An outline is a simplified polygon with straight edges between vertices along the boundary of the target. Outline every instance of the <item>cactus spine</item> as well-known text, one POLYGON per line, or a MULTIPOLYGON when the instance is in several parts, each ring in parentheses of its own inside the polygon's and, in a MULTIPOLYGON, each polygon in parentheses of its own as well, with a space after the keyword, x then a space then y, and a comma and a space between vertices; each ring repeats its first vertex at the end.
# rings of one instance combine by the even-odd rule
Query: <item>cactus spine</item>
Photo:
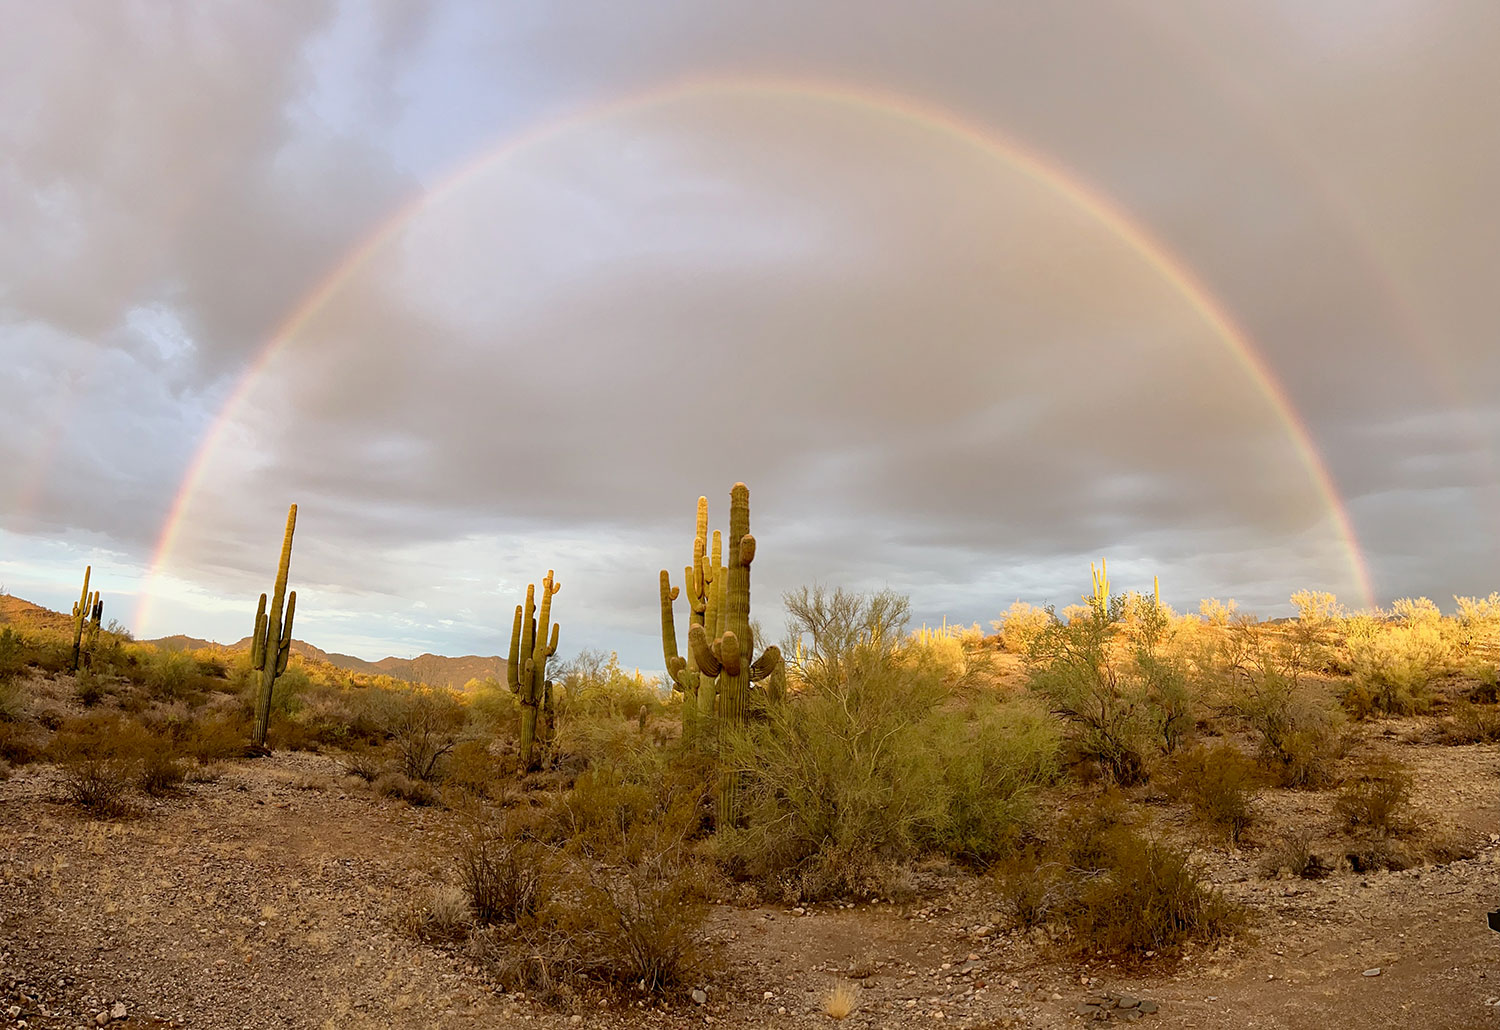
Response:
POLYGON ((551 708, 551 687, 546 678, 547 661, 557 652, 559 629, 555 622, 549 626, 552 598, 560 589, 560 584, 554 583, 552 569, 543 580, 539 622, 535 598, 535 584, 528 585, 524 610, 519 604, 515 609, 507 667, 507 679, 511 690, 519 696, 522 706, 521 751, 520 760, 522 772, 536 768, 539 758, 536 747, 539 712, 543 740, 550 732, 551 708))
POLYGON ((255 747, 264 748, 269 722, 275 680, 286 671, 288 665, 297 592, 285 593, 298 505, 292 504, 289 509, 272 602, 268 611, 266 593, 260 594, 252 643, 252 667, 261 673, 261 683, 257 701, 253 741, 255 747), (285 600, 285 617, 283 622, 283 604, 285 600))
MULTIPOLYGON (((715 714, 718 727, 738 725, 744 721, 750 685, 770 679, 778 683, 784 665, 778 647, 767 647, 758 659, 752 660, 754 643, 750 626, 750 566, 756 551, 755 538, 749 533, 749 491, 745 483, 736 483, 732 489, 728 540, 723 541, 728 566, 720 564, 720 541, 714 540, 714 578, 708 585, 704 624, 693 623, 689 632, 690 653, 699 673, 699 714, 715 714)), ((718 826, 731 826, 737 817, 738 781, 732 774, 726 773, 721 781, 718 803, 718 826)))
POLYGON ((71 670, 75 673, 79 670, 81 646, 85 623, 89 618, 91 610, 97 600, 97 594, 90 595, 89 586, 91 574, 91 565, 86 567, 81 596, 72 609, 73 622, 73 641, 70 660, 71 670))

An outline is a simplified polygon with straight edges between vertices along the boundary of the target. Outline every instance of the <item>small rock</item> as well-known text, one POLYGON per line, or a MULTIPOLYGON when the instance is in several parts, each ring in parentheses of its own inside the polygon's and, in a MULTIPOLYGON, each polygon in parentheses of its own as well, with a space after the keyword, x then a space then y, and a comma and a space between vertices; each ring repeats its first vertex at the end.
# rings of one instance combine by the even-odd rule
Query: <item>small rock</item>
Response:
POLYGON ((1380 967, 1373 968, 1364 970, 1362 975, 1366 977, 1376 977, 1382 975, 1382 968, 1380 967))
POLYGON ((110 1014, 111 1020, 123 1020, 127 1018, 128 1012, 126 1005, 122 1002, 118 1001, 111 1007, 110 1014))
POLYGON ((1137 1011, 1148 1014, 1155 1013, 1159 1010, 1159 1006, 1157 1002, 1149 999, 1142 999, 1137 1007, 1137 1011))
POLYGON ((108 1024, 110 1020, 109 1013, 106 1011, 101 1011, 96 1016, 94 1021, 96 1025, 102 1027, 108 1024))
POLYGON ((19 1006, 12 1005, 7 1011, 8 1017, 13 1020, 18 1019, 21 1014, 22 1010, 19 1006))
POLYGON ((707 1003, 707 994, 702 988, 695 988, 691 993, 691 998, 694 1003, 701 1006, 707 1003))
POLYGON ((570 1024, 577 1025, 582 1023, 583 1017, 579 1014, 573 1014, 569 1020, 570 1024))

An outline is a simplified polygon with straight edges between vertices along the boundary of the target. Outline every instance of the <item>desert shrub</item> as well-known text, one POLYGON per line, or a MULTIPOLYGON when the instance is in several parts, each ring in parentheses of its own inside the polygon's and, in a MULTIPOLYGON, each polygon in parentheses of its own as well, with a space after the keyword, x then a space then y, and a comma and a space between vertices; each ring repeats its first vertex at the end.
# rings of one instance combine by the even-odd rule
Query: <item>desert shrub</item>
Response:
POLYGON ((1318 790, 1336 780, 1336 765, 1346 748, 1341 713, 1319 699, 1310 688, 1301 686, 1297 678, 1263 654, 1245 667, 1230 688, 1227 706, 1241 718, 1257 739, 1257 760, 1276 786, 1318 790))
POLYGON ((630 674, 622 670, 617 653, 607 654, 598 650, 583 650, 570 661, 557 665, 555 672, 559 686, 554 698, 559 726, 568 720, 596 717, 639 722, 643 711, 648 716, 662 712, 663 704, 659 680, 643 676, 638 670, 630 674))
POLYGON ((441 885, 410 896, 398 906, 395 920, 398 928, 415 939, 429 943, 449 943, 462 940, 467 936, 473 922, 473 918, 468 900, 463 890, 449 885, 441 885))
POLYGON ((1210 940, 1232 932, 1242 920, 1242 912, 1209 884, 1185 852, 1163 842, 1129 832, 1119 837, 1105 873, 1078 881, 1075 892, 1058 914, 1064 930, 1078 952, 1142 959, 1148 952, 1169 956, 1189 942, 1210 940))
POLYGON ((1461 655, 1466 656, 1500 645, 1500 591, 1485 598, 1455 596, 1458 650, 1461 655))
POLYGON ((1361 719, 1376 715, 1409 715, 1427 711, 1433 703, 1432 683, 1452 668, 1457 653, 1434 607, 1430 611, 1420 608, 1410 609, 1402 623, 1394 625, 1377 624, 1368 630, 1350 636, 1347 644, 1352 677, 1340 696, 1340 701, 1350 713, 1361 719))
POLYGON ((1201 746, 1179 753, 1171 764, 1169 790, 1174 799, 1188 803, 1197 818, 1230 843, 1237 845, 1243 832, 1252 823, 1255 782, 1253 764, 1233 745, 1221 743, 1213 746, 1201 746))
POLYGON ((180 732, 180 745, 184 755, 193 759, 200 765, 204 766, 243 754, 251 731, 249 724, 233 714, 206 715, 183 726, 180 732))
POLYGON ((92 708, 105 697, 104 681, 102 676, 91 669, 80 669, 75 678, 74 696, 80 705, 86 708, 92 708))
POLYGON ((43 748, 36 728, 26 722, 16 722, 0 720, 0 760, 14 766, 22 766, 38 760, 43 755, 43 748))
POLYGON ((740 777, 744 826, 720 828, 719 844, 735 869, 757 879, 805 884, 811 895, 868 892, 866 877, 884 863, 911 856, 922 833, 941 825, 945 817, 942 757, 922 726, 944 696, 933 673, 863 657, 857 665, 845 656, 831 656, 851 679, 807 689, 769 707, 766 721, 724 733, 720 760, 727 774, 740 777))
POLYGON ((1404 842, 1383 834, 1368 834, 1359 836, 1346 847, 1344 859, 1351 871, 1358 873, 1372 872, 1384 870, 1399 871, 1411 868, 1422 861, 1421 854, 1404 842))
POLYGON ((1308 879, 1324 879, 1333 871, 1332 866, 1313 849, 1311 835, 1305 831, 1283 835, 1277 844, 1267 850, 1262 859, 1260 868, 1263 875, 1269 878, 1287 876, 1308 879))
POLYGON ((783 595, 783 603, 788 615, 788 640, 781 650, 789 663, 792 676, 813 689, 836 687, 861 677, 866 666, 877 671, 889 665, 903 641, 910 616, 909 599, 890 590, 864 594, 838 588, 831 592, 820 585, 796 589, 783 595))
POLYGON ((465 685, 463 693, 469 698, 470 717, 485 732, 492 736, 514 739, 519 738, 521 711, 519 697, 502 681, 490 678, 471 680, 465 685))
POLYGON ((371 789, 379 796, 389 798, 398 798, 414 806, 427 806, 437 804, 440 798, 432 785, 426 781, 413 779, 399 772, 387 771, 378 776, 371 785, 371 789))
POLYGON ((346 774, 354 776, 368 783, 372 783, 379 778, 384 770, 384 757, 382 752, 373 748, 359 748, 345 753, 341 760, 341 767, 346 774))
POLYGON ((578 855, 570 856, 544 847, 513 826, 481 831, 467 842, 462 863, 467 890, 477 912, 482 904, 494 914, 484 932, 474 935, 478 955, 505 990, 527 989, 549 996, 585 982, 656 993, 686 981, 703 963, 710 949, 698 938, 708 909, 702 898, 698 868, 687 861, 675 832, 656 826, 643 829, 635 845, 622 849, 622 860, 606 864, 578 855))
POLYGON ((1057 829, 1059 859, 1072 872, 1089 875, 1108 869, 1122 846, 1122 841, 1131 834, 1130 823, 1131 813, 1125 797, 1116 789, 1109 789, 1095 798, 1073 802, 1064 812, 1057 829))
POLYGON ((450 690, 414 687, 401 701, 388 728, 390 739, 402 772, 410 779, 429 781, 437 778, 438 766, 443 757, 456 746, 465 718, 464 706, 450 690))
POLYGON ((157 698, 176 699, 186 698, 203 689, 205 677, 197 660, 189 653, 182 651, 154 650, 149 664, 145 685, 157 698))
POLYGON ((1078 760, 1094 762, 1110 781, 1128 786, 1144 779, 1157 732, 1147 690, 1111 651, 1111 636, 1124 608, 1124 597, 1114 597, 1108 604, 1097 600, 1065 622, 1054 616, 1035 641, 1027 657, 1032 687, 1073 728, 1070 744, 1078 760))
POLYGON ((458 856, 460 881, 476 919, 483 923, 514 922, 536 914, 546 900, 551 886, 549 871, 556 861, 552 850, 538 841, 515 820, 471 825, 463 839, 458 856))
POLYGON ((577 941, 582 971, 591 977, 621 986, 635 985, 653 993, 684 983, 700 965, 704 949, 697 936, 709 910, 696 888, 694 870, 683 859, 679 846, 672 844, 652 849, 626 865, 602 868, 590 867, 576 907, 560 912, 556 901, 551 908, 552 921, 577 941))
POLYGON ((1050 858, 1042 851, 1017 852, 995 866, 993 870, 1001 902, 1001 910, 1013 928, 1028 929, 1050 922, 1072 894, 1072 882, 1062 862, 1050 858))
POLYGON ((30 701, 29 694, 18 678, 0 678, 0 722, 11 723, 20 721, 27 711, 30 701))
POLYGON ((968 712, 937 712, 919 724, 939 760, 945 809, 919 837, 923 844, 952 857, 986 864, 1013 850, 1028 826, 1036 787, 1057 777, 1062 728, 1041 706, 1028 699, 1005 704, 989 696, 976 699, 968 712))
POLYGON ((26 642, 21 633, 9 626, 0 627, 0 686, 17 677, 26 669, 26 642))
POLYGON ((447 782, 460 789, 476 795, 485 795, 496 781, 500 765, 499 760, 490 752, 488 739, 468 738, 457 742, 449 756, 447 764, 447 782))
POLYGON ((113 713, 97 713, 68 722, 60 729, 49 745, 48 756, 61 771, 64 788, 72 802, 98 818, 113 818, 129 813, 128 795, 141 770, 142 758, 139 728, 113 713))
POLYGON ((1020 655, 1027 654, 1032 644, 1048 625, 1051 618, 1045 609, 1017 600, 997 619, 992 621, 991 625, 999 635, 1002 648, 1009 653, 1020 655))
POLYGON ((1409 832, 1413 827, 1411 806, 1412 786, 1410 774, 1399 761, 1381 756, 1369 759, 1347 778, 1334 803, 1334 813, 1348 830, 1387 836, 1409 832))

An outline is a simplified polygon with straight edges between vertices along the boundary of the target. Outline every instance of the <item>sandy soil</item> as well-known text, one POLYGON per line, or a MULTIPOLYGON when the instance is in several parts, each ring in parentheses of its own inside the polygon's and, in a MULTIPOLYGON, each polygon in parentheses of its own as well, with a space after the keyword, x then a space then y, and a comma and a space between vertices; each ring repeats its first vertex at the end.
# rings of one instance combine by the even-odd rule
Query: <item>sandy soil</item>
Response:
MULTIPOLYGON (((227 765, 215 782, 199 783, 127 820, 96 823, 65 805, 52 768, 28 765, 0 785, 0 1026, 83 1027, 123 1011, 119 1025, 212 1027, 805 1026, 831 1024, 822 1003, 835 982, 854 984, 858 1004, 847 1026, 1065 1027, 1082 1025, 1078 1005, 1100 990, 1123 991, 1159 1003, 1141 1026, 1218 1028, 1482 1027, 1500 1025, 1500 936, 1486 929, 1485 910, 1500 906, 1500 746, 1422 747, 1401 743, 1399 727, 1367 746, 1398 750, 1414 770, 1421 809, 1481 844, 1476 858, 1397 873, 1340 873, 1325 881, 1263 880, 1256 851, 1201 850, 1217 883, 1253 908, 1252 930, 1229 945, 1192 952, 1175 971, 1139 972, 1069 962, 1024 934, 997 932, 999 902, 988 880, 950 870, 930 870, 938 891, 917 904, 810 909, 717 907, 707 931, 723 943, 725 963, 700 1006, 684 994, 656 1007, 551 1009, 499 991, 459 951, 413 942, 398 928, 395 914, 410 895, 451 877, 458 816, 380 798, 346 785, 333 758, 295 753, 227 765)), ((1269 792, 1260 803, 1266 823, 1327 833, 1332 794, 1269 792)))

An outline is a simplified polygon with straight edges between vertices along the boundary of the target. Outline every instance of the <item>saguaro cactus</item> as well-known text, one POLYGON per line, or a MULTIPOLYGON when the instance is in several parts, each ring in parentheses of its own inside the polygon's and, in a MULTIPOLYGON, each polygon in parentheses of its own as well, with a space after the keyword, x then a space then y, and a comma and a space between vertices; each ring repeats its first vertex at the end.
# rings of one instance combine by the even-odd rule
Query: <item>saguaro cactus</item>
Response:
POLYGON ((74 623, 70 665, 72 671, 76 673, 79 669, 81 645, 85 624, 94 605, 98 601, 97 594, 90 594, 89 585, 91 574, 91 565, 86 567, 80 599, 73 607, 72 614, 74 623))
MULTIPOLYGON (((690 626, 717 626, 718 600, 723 585, 722 542, 718 530, 712 534, 712 551, 708 550, 708 498, 699 496, 692 566, 684 568, 684 583, 690 607, 690 626)), ((714 709, 715 696, 711 680, 706 691, 702 687, 703 681, 696 666, 678 652, 672 603, 680 591, 671 585, 668 572, 662 569, 660 577, 663 647, 667 673, 674 689, 683 693, 683 733, 690 733, 700 713, 711 718, 714 709)))
POLYGON ((90 617, 84 628, 82 655, 82 666, 92 668, 92 661, 101 627, 103 604, 99 591, 94 591, 90 617))
MULTIPOLYGON (((724 541, 728 562, 709 594, 712 603, 705 606, 705 625, 693 624, 688 632, 691 655, 699 673, 700 715, 706 711, 716 714, 718 727, 743 723, 751 683, 781 676, 783 661, 778 647, 770 646, 752 661, 753 642, 750 625, 750 566, 756 551, 756 539, 749 533, 749 491, 745 483, 736 483, 732 489, 728 538, 724 541), (711 689, 713 707, 705 708, 700 702, 711 689)), ((726 774, 721 784, 718 806, 718 821, 721 826, 731 825, 736 818, 738 783, 733 775, 726 774)))
POLYGON ((285 593, 298 505, 292 504, 289 509, 271 607, 267 609, 267 594, 260 594, 252 643, 252 667, 261 673, 253 738, 254 747, 263 748, 269 723, 274 686, 277 678, 285 672, 288 665, 297 592, 285 593), (285 599, 285 616, 283 622, 283 603, 285 599))
POLYGON ((552 598, 560 589, 560 584, 554 583, 552 570, 548 570, 542 584, 542 597, 538 622, 535 597, 535 584, 528 585, 524 610, 519 604, 515 609, 507 667, 507 678, 511 690, 519 696, 522 706, 521 752, 520 759, 522 772, 534 769, 540 761, 535 747, 540 713, 543 736, 548 733, 551 716, 551 692, 546 677, 547 662, 557 651, 559 627, 554 623, 549 626, 552 598))

